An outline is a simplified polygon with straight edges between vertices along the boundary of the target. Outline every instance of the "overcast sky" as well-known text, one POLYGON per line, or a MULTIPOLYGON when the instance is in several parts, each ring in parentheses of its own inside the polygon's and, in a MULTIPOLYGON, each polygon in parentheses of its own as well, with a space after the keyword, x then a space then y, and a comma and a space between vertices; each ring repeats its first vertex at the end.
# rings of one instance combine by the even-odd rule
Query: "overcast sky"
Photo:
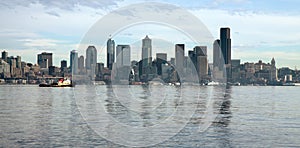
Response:
MULTIPOLYGON (((167 3, 175 5, 187 11, 198 18, 208 29, 215 39, 219 38, 219 27, 231 27, 232 49, 232 58, 237 59, 242 59, 242 62, 257 62, 259 59, 269 63, 274 56, 278 67, 287 66, 294 69, 296 65, 300 69, 300 1, 296 0, 274 0, 270 1, 252 0, 191 0, 188 2, 171 0, 167 0, 167 3)), ((0 1, 0 15, 1 19, 0 28, 0 51, 7 50, 10 56, 20 55, 24 61, 36 63, 36 54, 46 51, 54 52, 54 64, 59 66, 60 60, 64 59, 69 60, 69 54, 72 49, 79 49, 79 55, 83 54, 88 44, 79 46, 89 29, 100 19, 114 11, 125 6, 150 1, 116 0, 100 0, 96 1, 90 0, 81 1, 77 0, 68 1, 50 0, 31 0, 23 1, 12 0, 8 1, 0 1)), ((139 46, 141 40, 146 34, 143 30, 143 25, 131 29, 123 30, 122 33, 131 37, 130 44, 139 46)), ((180 42, 180 39, 176 38, 171 29, 154 25, 153 32, 148 30, 147 34, 155 36, 155 31, 159 31, 164 34, 174 37, 174 42, 180 42)), ((96 48, 99 50, 98 60, 102 62, 106 61, 104 48, 100 46, 96 48)), ((116 38, 115 40, 117 44, 127 44, 123 35, 123 40, 116 38)), ((174 49, 156 48, 160 50, 154 52, 165 52, 164 49, 173 51, 174 49)), ((133 16, 135 14, 129 13, 125 13, 121 15, 133 16)), ((172 47, 173 42, 164 45, 172 47)), ((182 38, 182 43, 189 42, 182 38)), ((185 49, 190 50, 192 45, 185 49)), ((105 43, 107 41, 104 40, 99 42, 105 43)), ((169 42, 173 38, 168 38, 169 42)), ((140 53, 135 52, 138 56, 140 53)))

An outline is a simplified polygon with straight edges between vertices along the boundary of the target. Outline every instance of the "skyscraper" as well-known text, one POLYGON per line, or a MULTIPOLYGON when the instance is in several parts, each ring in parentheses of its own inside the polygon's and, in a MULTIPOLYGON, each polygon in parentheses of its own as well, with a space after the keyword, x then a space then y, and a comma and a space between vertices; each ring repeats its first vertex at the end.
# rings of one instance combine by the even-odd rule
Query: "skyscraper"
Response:
POLYGON ((270 81, 273 82, 278 80, 278 74, 276 66, 276 63, 274 58, 272 58, 271 62, 270 77, 270 81))
POLYGON ((97 51, 95 47, 96 46, 89 46, 86 51, 86 61, 85 65, 86 69, 91 70, 91 69, 95 69, 95 68, 97 61, 97 51))
POLYGON ((231 61, 232 77, 232 81, 235 82, 240 82, 241 78, 241 71, 240 73, 241 69, 241 65, 240 67, 241 63, 241 60, 239 59, 232 59, 231 61))
POLYGON ((195 46, 194 49, 195 54, 198 56, 201 56, 199 55, 203 56, 207 56, 207 46, 195 46))
POLYGON ((113 64, 115 61, 115 44, 114 39, 113 41, 110 37, 107 42, 107 66, 111 71, 112 69, 113 64))
POLYGON ((168 63, 167 62, 167 53, 156 53, 156 61, 157 73, 158 75, 162 75, 162 64, 168 63))
POLYGON ((62 60, 61 63, 61 68, 66 68, 67 66, 67 61, 66 60, 62 60))
POLYGON ((61 63, 61 67, 60 65, 61 72, 67 72, 67 61, 66 60, 62 60, 61 63))
POLYGON ((84 67, 84 57, 82 54, 78 59, 78 67, 79 71, 83 71, 84 67))
POLYGON ((78 74, 78 54, 76 50, 72 50, 70 54, 70 66, 72 74, 78 74))
POLYGON ((2 54, 2 59, 5 61, 7 61, 8 53, 9 52, 3 51, 2 54))
POLYGON ((231 43, 230 32, 230 28, 221 28, 220 31, 220 44, 221 50, 223 57, 225 65, 226 64, 231 64, 231 43))
POLYGON ((131 66, 131 57, 130 59, 131 50, 129 45, 117 45, 116 54, 117 52, 116 57, 117 55, 116 61, 117 67, 127 66, 131 66))
POLYGON ((21 56, 17 56, 16 59, 16 67, 21 69, 21 56))
POLYGON ((142 41, 142 53, 143 67, 146 67, 150 65, 152 61, 152 42, 150 38, 149 39, 148 34, 142 41))
POLYGON ((49 66, 53 66, 52 63, 52 53, 42 52, 44 53, 38 54, 37 62, 38 64, 41 68, 48 68, 49 66))
POLYGON ((183 72, 184 66, 183 67, 184 63, 184 55, 185 45, 183 44, 176 44, 175 47, 175 61, 176 71, 180 74, 184 73, 183 72))
POLYGON ((125 81, 126 85, 128 82, 131 69, 131 60, 130 58, 131 50, 129 45, 117 45, 116 50, 116 66, 114 66, 115 73, 117 74, 111 79, 117 80, 121 80, 125 81))
POLYGON ((194 53, 196 58, 196 62, 195 64, 197 72, 199 76, 199 79, 200 81, 205 79, 208 74, 208 67, 207 50, 207 46, 197 46, 195 47, 194 48, 194 53))
POLYGON ((217 68, 217 70, 221 70, 223 66, 224 65, 220 63, 224 63, 222 59, 222 58, 221 54, 222 56, 220 45, 220 40, 218 39, 214 41, 213 46, 213 67, 216 71, 217 68))

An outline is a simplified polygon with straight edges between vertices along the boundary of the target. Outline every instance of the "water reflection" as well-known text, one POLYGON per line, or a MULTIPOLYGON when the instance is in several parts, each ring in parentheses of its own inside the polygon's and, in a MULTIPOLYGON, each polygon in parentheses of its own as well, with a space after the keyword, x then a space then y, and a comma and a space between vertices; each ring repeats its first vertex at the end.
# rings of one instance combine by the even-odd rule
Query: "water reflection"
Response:
POLYGON ((214 131, 218 136, 219 137, 217 141, 218 147, 233 147, 232 142, 232 132, 230 127, 231 117, 232 119, 231 106, 231 98, 232 88, 231 86, 227 86, 225 90, 225 93, 222 101, 221 102, 220 108, 218 114, 218 115, 213 125, 215 127, 214 130, 214 131))
POLYGON ((232 89, 229 85, 229 87, 227 87, 225 91, 224 100, 223 100, 221 105, 220 108, 219 116, 221 117, 218 122, 219 125, 222 126, 226 127, 228 126, 230 122, 230 118, 232 117, 230 108, 231 106, 231 95, 232 89))

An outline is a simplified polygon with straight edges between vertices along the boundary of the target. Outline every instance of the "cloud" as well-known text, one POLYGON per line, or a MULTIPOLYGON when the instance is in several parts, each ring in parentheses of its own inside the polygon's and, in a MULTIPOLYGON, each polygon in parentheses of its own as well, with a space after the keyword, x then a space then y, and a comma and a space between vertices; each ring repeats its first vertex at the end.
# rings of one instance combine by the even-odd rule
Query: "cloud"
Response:
POLYGON ((60 17, 60 16, 57 12, 53 11, 48 11, 50 12, 45 12, 48 14, 56 17, 60 17))
POLYGON ((96 0, 98 1, 92 0, 83 0, 85 1, 77 0, 63 0, 65 1, 57 0, 28 0, 24 1, 16 0, 8 0, 6 1, 1 1, 0 4, 0 8, 8 8, 13 9, 18 6, 27 7, 28 7, 31 5, 40 4, 44 6, 46 8, 58 8, 64 10, 72 10, 76 9, 76 7, 80 5, 83 6, 94 8, 96 9, 97 8, 103 9, 108 8, 112 6, 117 6, 117 2, 123 1, 121 0, 96 0))
POLYGON ((24 42, 24 46, 38 48, 49 48, 57 46, 59 44, 68 43, 65 41, 50 39, 22 39, 18 41, 24 42))
POLYGON ((226 4, 245 4, 251 2, 248 0, 214 0, 211 2, 215 5, 220 5, 225 3, 226 4))
POLYGON ((39 35, 35 33, 22 30, 18 29, 3 29, 1 30, 0 31, 0 37, 11 37, 15 38, 30 37, 38 37, 39 35))
MULTIPOLYGON (((67 57, 69 56, 69 51, 77 48, 73 44, 79 43, 81 38, 96 21, 111 10, 120 6, 138 2, 127 0, 117 0, 109 1, 105 0, 95 1, 90 0, 86 1, 72 0, 74 1, 63 1, 29 0, 25 1, 13 0, 8 1, 2 0, 0 4, 1 11, 0 16, 3 20, 0 24, 0 48, 15 49, 16 52, 26 49, 30 50, 45 49, 56 49, 55 54, 67 57)), ((300 50, 299 39, 300 13, 289 14, 290 10, 278 8, 281 4, 267 6, 267 2, 262 2, 246 0, 205 0, 207 1, 192 0, 187 3, 184 1, 175 1, 167 0, 172 4, 185 8, 198 17, 208 28, 211 31, 215 38, 219 38, 219 28, 223 26, 229 26, 232 31, 233 58, 241 58, 245 60, 255 59, 257 62, 259 58, 272 57, 273 51, 276 58, 281 54, 289 58, 288 54, 283 54, 278 51, 286 47, 285 53, 292 53, 292 57, 294 63, 300 63, 296 58, 300 56, 300 53, 295 51, 300 50), (280 12, 286 10, 282 13, 272 13, 269 11, 272 7, 280 12), (294 51, 286 48, 293 46, 294 51), (213 1, 218 5, 212 6, 213 1), (256 5, 259 3, 263 5, 256 5)), ((153 36, 162 39, 168 39, 174 41, 181 41, 187 43, 184 39, 168 30, 158 28, 153 28, 141 25, 142 27, 127 31, 116 39, 116 43, 125 43, 138 40, 139 41, 147 34, 158 32, 162 36, 153 36)), ((129 11, 127 10, 119 14, 132 17, 138 14, 133 10, 129 11)), ((296 2, 288 1, 290 2, 282 5, 283 8, 291 8, 291 10, 300 5, 289 6, 296 2)), ((157 10, 172 14, 172 9, 168 9, 164 7, 157 10)), ((101 24, 101 27, 110 27, 114 24, 101 24)), ((186 23, 191 28, 196 28, 193 23, 186 23)), ((290 61, 290 65, 294 64, 287 58, 277 60, 290 61)), ((98 41, 105 42, 103 39, 97 38, 98 41)))

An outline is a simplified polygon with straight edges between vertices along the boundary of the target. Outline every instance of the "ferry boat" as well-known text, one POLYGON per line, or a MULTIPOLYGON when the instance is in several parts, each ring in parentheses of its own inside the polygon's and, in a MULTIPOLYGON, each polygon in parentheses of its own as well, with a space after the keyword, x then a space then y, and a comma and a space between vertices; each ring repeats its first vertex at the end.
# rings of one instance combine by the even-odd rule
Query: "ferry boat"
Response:
POLYGON ((50 83, 52 84, 43 83, 39 84, 39 87, 74 87, 75 85, 71 80, 64 78, 62 78, 57 81, 59 82, 50 83))

